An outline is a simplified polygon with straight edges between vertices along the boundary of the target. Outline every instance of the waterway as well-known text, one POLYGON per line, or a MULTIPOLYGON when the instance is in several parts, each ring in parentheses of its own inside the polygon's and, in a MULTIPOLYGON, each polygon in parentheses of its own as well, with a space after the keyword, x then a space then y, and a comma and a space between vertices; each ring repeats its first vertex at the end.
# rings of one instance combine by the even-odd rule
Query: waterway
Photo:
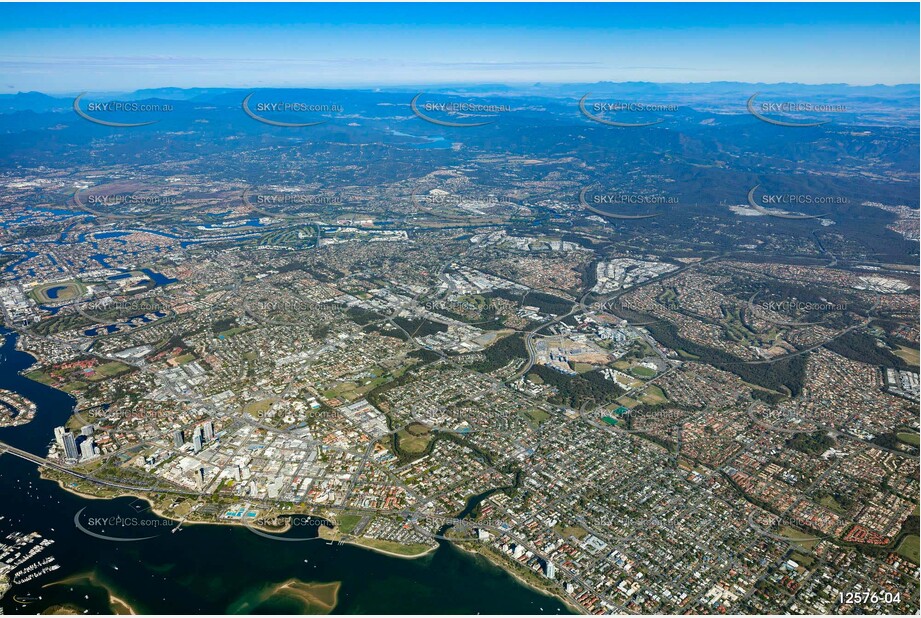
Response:
MULTIPOLYGON (((61 569, 14 588, 0 602, 6 614, 34 614, 56 605, 67 604, 92 613, 110 613, 109 594, 126 602, 138 613, 176 614, 201 613, 290 613, 306 611, 304 606, 280 595, 266 595, 266 591, 293 578, 305 582, 341 582, 335 613, 471 614, 570 613, 561 602, 532 590, 481 557, 468 554, 443 541, 437 550, 422 558, 413 560, 392 557, 349 545, 328 545, 320 539, 290 543, 264 538, 240 526, 185 525, 173 534, 172 525, 149 512, 146 503, 132 498, 88 500, 61 489, 56 483, 40 479, 36 464, 5 454, 0 459, 0 539, 13 531, 38 532, 55 543, 41 556, 54 555, 61 569), (130 528, 93 529, 112 537, 153 536, 143 541, 106 541, 87 535, 75 526, 75 516, 82 511, 80 519, 118 517, 138 521, 130 528), (67 579, 66 583, 43 587, 67 579)), ((45 455, 55 426, 63 424, 72 412, 75 401, 65 393, 24 378, 19 372, 33 364, 32 356, 15 350, 15 336, 0 330, 6 336, 0 351, 0 387, 19 393, 37 404, 36 416, 29 424, 0 429, 0 441, 39 455, 45 455)), ((292 529, 289 538, 314 536, 315 528, 292 529)))

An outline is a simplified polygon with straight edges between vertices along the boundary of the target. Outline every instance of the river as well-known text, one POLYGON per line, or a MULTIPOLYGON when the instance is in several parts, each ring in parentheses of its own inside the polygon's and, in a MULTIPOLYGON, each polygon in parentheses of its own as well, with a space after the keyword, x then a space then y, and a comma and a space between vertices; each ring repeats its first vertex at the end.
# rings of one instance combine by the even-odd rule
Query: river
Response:
MULTIPOLYGON (((240 526, 185 525, 175 534, 168 523, 149 512, 146 503, 132 498, 89 500, 63 490, 56 483, 41 479, 35 464, 7 454, 0 457, 0 528, 0 538, 14 531, 37 532, 55 543, 41 556, 53 555, 61 569, 13 588, 0 602, 5 614, 38 613, 51 606, 67 604, 92 613, 110 613, 109 594, 126 602, 138 613, 175 614, 216 613, 299 613, 311 609, 289 596, 266 593, 292 578, 304 582, 341 582, 334 613, 470 614, 571 613, 561 602, 532 590, 481 557, 464 552, 443 541, 437 550, 416 560, 395 558, 350 545, 327 545, 325 541, 282 542, 261 537, 240 526), (87 517, 136 519, 149 539, 140 541, 105 541, 87 535, 75 526, 75 515, 82 510, 81 522, 87 517), (66 578, 68 583, 47 586, 66 578), (13 599, 35 599, 26 604, 13 599)), ((0 387, 19 393, 37 404, 36 417, 28 424, 0 429, 0 441, 44 457, 55 426, 63 424, 72 412, 75 400, 65 393, 22 377, 19 372, 33 364, 32 356, 15 350, 16 335, 1 331, 6 336, 0 351, 0 387)), ((291 531, 290 536, 313 535, 314 531, 291 531)), ((115 537, 123 532, 105 530, 115 537)))

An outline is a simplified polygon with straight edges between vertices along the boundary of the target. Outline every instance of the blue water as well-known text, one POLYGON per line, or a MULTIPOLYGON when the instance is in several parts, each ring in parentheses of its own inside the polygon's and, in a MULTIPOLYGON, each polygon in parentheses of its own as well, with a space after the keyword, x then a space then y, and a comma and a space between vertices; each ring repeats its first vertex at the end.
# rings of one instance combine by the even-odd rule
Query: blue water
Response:
POLYGON ((45 294, 49 299, 54 300, 58 299, 59 294, 62 290, 67 289, 67 286, 56 286, 45 290, 45 294))
MULTIPOLYGON (((94 614, 110 612, 106 587, 141 613, 167 614, 295 613, 304 609, 280 598, 265 599, 262 592, 293 577, 305 582, 341 582, 335 614, 435 614, 454 613, 477 614, 568 613, 562 603, 524 587, 481 557, 470 555, 443 541, 436 551, 416 561, 394 558, 349 545, 328 545, 322 541, 280 542, 258 536, 239 526, 185 525, 176 533, 170 532, 174 526, 151 513, 145 502, 130 497, 107 500, 85 499, 61 489, 56 482, 40 479, 36 464, 6 454, 0 457, 0 516, 0 534, 36 531, 55 542, 42 557, 53 555, 61 569, 14 588, 0 602, 0 608, 7 614, 35 614, 66 602, 94 614), (83 517, 130 518, 149 523, 141 531, 152 539, 135 542, 102 541, 85 535, 75 527, 74 520, 82 511, 83 517), (45 587, 54 581, 92 572, 97 582, 82 581, 45 587), (25 605, 14 600, 16 596, 36 599, 25 605)), ((14 349, 15 336, 9 336, 0 347, 0 387, 25 395, 38 406, 34 420, 22 426, 0 428, 0 441, 44 457, 53 438, 53 427, 64 424, 74 410, 75 400, 63 392, 22 377, 19 372, 32 365, 32 357, 14 349)), ((286 538, 316 538, 316 528, 305 526, 285 534, 286 538)))
POLYGON ((404 144, 415 149, 447 149, 451 148, 451 143, 442 136, 418 136, 394 130, 390 130, 390 134, 399 137, 408 137, 418 139, 428 140, 424 143, 410 144, 404 144))

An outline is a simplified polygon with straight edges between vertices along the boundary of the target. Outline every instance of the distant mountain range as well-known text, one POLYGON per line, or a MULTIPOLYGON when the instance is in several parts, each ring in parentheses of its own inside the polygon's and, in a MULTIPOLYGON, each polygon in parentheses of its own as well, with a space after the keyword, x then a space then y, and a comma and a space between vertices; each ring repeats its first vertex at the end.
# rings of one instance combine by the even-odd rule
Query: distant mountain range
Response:
MULTIPOLYGON (((578 100, 583 94, 591 92, 594 98, 608 96, 637 97, 647 101, 704 105, 720 108, 757 92, 767 96, 797 96, 809 101, 836 102, 846 99, 857 105, 862 103, 874 107, 884 103, 902 109, 918 109, 921 84, 854 86, 843 84, 808 85, 793 83, 772 84, 735 82, 678 83, 628 82, 598 82, 589 83, 548 84, 544 83, 507 85, 503 84, 466 85, 462 84, 416 85, 395 86, 384 89, 367 88, 340 89, 257 89, 279 92, 340 92, 376 94, 425 92, 483 97, 530 97, 578 100)), ((114 99, 136 101, 156 99, 204 103, 221 101, 231 94, 241 96, 256 89, 232 88, 184 88, 164 87, 125 92, 90 92, 86 99, 100 101, 114 99)), ((22 92, 0 95, 0 113, 23 111, 44 112, 69 109, 78 93, 50 95, 38 92, 22 92)))

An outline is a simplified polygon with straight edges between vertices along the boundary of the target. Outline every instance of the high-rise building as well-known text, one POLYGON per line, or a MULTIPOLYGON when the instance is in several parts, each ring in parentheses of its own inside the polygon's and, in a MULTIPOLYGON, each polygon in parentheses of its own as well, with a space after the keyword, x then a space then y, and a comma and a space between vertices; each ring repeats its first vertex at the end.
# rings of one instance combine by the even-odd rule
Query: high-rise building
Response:
POLYGON ((71 431, 66 431, 63 436, 63 442, 65 458, 69 460, 79 460, 79 452, 76 443, 75 435, 71 431))
POLYGON ((555 579, 555 575, 556 569, 552 562, 548 561, 546 562, 545 571, 546 577, 549 579, 555 579))
POLYGON ((178 429, 174 431, 173 438, 175 448, 181 448, 184 443, 184 438, 183 433, 181 429, 178 429))
POLYGON ((65 426, 54 427, 54 434, 55 440, 58 446, 63 449, 64 447, 64 443, 63 439, 66 432, 65 426))
POLYGON ((203 433, 205 441, 209 442, 213 440, 214 436, 214 428, 213 421, 208 420, 203 425, 203 433))
POLYGON ((90 436, 94 435, 94 425, 90 424, 86 425, 81 428, 81 435, 86 436, 90 436))
POLYGON ((193 437, 193 444, 194 452, 197 453, 202 450, 202 434, 196 431, 193 437))
POLYGON ((80 445, 81 459, 86 460, 91 459, 95 456, 94 447, 94 441, 92 437, 87 437, 80 445))

